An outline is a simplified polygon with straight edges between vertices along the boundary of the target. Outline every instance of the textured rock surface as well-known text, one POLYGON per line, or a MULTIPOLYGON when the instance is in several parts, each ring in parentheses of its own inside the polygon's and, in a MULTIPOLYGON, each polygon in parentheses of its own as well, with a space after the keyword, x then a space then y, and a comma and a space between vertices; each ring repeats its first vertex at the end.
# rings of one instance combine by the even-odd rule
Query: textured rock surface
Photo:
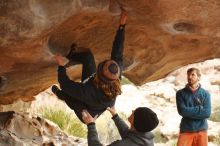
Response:
MULTIPOLYGON (((19 98, 24 101, 28 101, 33 100, 33 96, 56 82, 56 66, 52 58, 52 54, 59 50, 66 50, 72 42, 77 42, 80 46, 90 47, 94 53, 97 63, 108 57, 111 49, 111 45, 118 22, 119 7, 118 2, 122 4, 128 11, 129 17, 126 33, 125 52, 125 70, 124 75, 136 84, 141 84, 161 78, 170 72, 184 65, 220 56, 220 15, 220 0, 197 0, 193 1, 189 0, 159 0, 137 0, 133 1, 125 0, 27 0, 20 1, 14 0, 1 0, 0 3, 0 93, 0 104, 9 104, 19 98)), ((69 70, 72 79, 77 79, 80 75, 80 67, 78 66, 69 70)))
POLYGON ((68 146, 86 146, 86 140, 81 139, 67 136, 67 135, 58 128, 58 126, 48 121, 37 116, 32 116, 28 114, 22 113, 6 112, 2 112, 4 113, 0 113, 0 146, 32 146, 40 146, 38 145, 47 146, 59 146, 63 145, 68 146))

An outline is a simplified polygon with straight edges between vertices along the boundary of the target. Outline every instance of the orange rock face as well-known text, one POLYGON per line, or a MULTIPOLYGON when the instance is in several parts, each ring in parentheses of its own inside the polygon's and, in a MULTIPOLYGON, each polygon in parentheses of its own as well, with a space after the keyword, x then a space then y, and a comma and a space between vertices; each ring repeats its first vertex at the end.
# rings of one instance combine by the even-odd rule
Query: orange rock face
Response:
MULTIPOLYGON (((128 11, 129 18, 127 22, 124 59, 125 70, 123 74, 133 82, 138 85, 164 77, 168 73, 184 65, 209 59, 220 57, 220 1, 216 0, 190 1, 192 0, 137 0, 133 1, 125 0, 67 0, 63 1, 57 0, 28 0, 18 1, 14 0, 10 1, 2 0, 0 2, 0 87, 0 104, 9 104, 19 98, 25 101, 34 100, 33 96, 56 82, 56 65, 51 56, 58 51, 64 52, 68 49, 72 42, 76 42, 79 46, 90 47, 95 56, 97 63, 105 59, 110 57, 111 46, 118 23, 119 4, 128 11)), ((68 71, 72 79, 80 78, 81 67, 77 66, 68 71)))

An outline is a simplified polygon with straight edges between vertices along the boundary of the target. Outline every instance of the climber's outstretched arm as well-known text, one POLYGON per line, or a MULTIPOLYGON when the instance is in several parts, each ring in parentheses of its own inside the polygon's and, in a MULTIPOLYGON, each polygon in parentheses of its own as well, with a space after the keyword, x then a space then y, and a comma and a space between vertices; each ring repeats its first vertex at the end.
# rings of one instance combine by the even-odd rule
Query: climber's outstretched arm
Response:
MULTIPOLYGON (((121 70, 122 73, 123 67, 123 55, 124 47, 125 31, 125 26, 127 18, 127 12, 124 10, 123 9, 120 16, 120 20, 119 22, 120 24, 113 42, 112 50, 111 55, 111 59, 117 62, 121 70)), ((121 72, 120 75, 121 77, 121 72)))

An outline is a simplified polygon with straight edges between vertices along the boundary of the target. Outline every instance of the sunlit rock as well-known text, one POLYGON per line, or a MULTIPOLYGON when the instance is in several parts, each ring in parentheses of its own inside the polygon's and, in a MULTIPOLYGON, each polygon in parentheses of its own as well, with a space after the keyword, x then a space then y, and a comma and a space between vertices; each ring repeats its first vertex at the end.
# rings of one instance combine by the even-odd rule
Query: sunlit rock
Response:
MULTIPOLYGON (((105 59, 110 57, 111 46, 115 31, 118 25, 118 20, 121 6, 128 11, 129 18, 127 23, 126 34, 124 60, 125 68, 124 75, 137 85, 139 85, 162 78, 172 71, 184 65, 212 58, 220 57, 220 18, 220 2, 217 0, 190 1, 192 0, 169 0, 165 1, 145 0, 125 1, 127 0, 66 0, 62 1, 58 0, 24 0, 20 1, 14 0, 1 0, 0 3, 0 53, 0 104, 9 104, 18 99, 25 101, 30 101, 34 100, 33 96, 46 89, 52 84, 57 83, 56 76, 56 65, 51 57, 57 50, 66 51, 72 42, 76 42, 81 46, 90 47, 95 56, 97 63, 105 59)), ((80 65, 68 71, 72 79, 80 78, 80 65)))

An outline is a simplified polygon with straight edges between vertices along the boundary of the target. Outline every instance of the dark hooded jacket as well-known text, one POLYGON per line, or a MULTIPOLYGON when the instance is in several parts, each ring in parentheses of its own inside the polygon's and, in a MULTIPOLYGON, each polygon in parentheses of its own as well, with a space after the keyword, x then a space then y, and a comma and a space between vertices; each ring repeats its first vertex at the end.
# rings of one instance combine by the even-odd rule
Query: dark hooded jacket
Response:
MULTIPOLYGON (((154 135, 150 132, 146 132, 144 133, 130 130, 126 123, 117 115, 116 115, 111 119, 113 119, 117 127, 119 132, 122 139, 120 140, 115 141, 108 145, 111 146, 154 146, 154 142, 153 141, 154 135)), ((88 128, 88 146, 102 146, 104 145, 100 143, 96 129, 95 123, 92 123, 87 126, 88 128)))

